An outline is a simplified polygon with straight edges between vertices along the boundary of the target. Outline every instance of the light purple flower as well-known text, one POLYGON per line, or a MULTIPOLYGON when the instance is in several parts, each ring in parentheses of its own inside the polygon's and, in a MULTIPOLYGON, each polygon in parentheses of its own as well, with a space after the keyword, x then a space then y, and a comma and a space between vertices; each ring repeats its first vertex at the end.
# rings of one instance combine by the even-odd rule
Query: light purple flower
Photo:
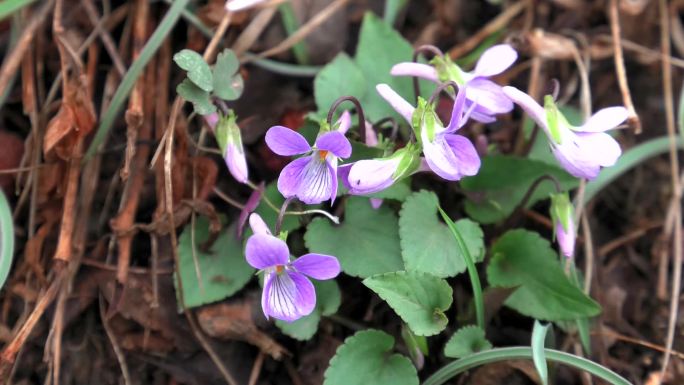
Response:
POLYGON ((326 132, 318 137, 313 148, 307 142, 302 135, 286 127, 280 126, 273 126, 268 130, 265 140, 270 149, 278 155, 289 156, 307 154, 291 162, 281 171, 277 186, 281 194, 287 198, 295 197, 307 204, 317 204, 329 199, 334 202, 337 192, 337 176, 338 158, 348 158, 351 154, 352 149, 349 140, 341 133, 337 131, 326 132))
POLYGON ((575 226, 572 220, 570 224, 566 230, 560 221, 555 221, 555 232, 558 243, 562 253, 564 255, 568 258, 572 257, 574 253, 574 249, 576 241, 575 226))
POLYGON ((551 201, 550 212, 552 220, 554 224, 554 234, 561 250, 562 254, 569 258, 573 257, 576 240, 576 229, 574 217, 575 217, 574 207, 571 202, 567 192, 555 193, 550 195, 551 201))
POLYGON ((306 254, 294 260, 290 260, 290 251, 285 241, 272 235, 263 220, 256 214, 251 214, 250 219, 250 225, 254 234, 246 242, 245 255, 248 263, 253 267, 265 273, 261 304, 265 316, 291 322, 309 314, 314 310, 316 302, 315 288, 307 276, 321 281, 334 278, 340 273, 340 265, 337 259, 333 256, 312 253, 306 254))
POLYGON ((212 114, 205 116, 206 123, 213 129, 218 144, 223 154, 225 162, 231 175, 240 183, 247 183, 248 179, 248 169, 246 159, 241 137, 240 129, 236 122, 237 118, 233 112, 229 111, 228 115, 224 116, 217 114, 212 114))
POLYGON ((550 96, 546 96, 546 107, 542 107, 530 96, 514 87, 507 86, 503 88, 504 92, 530 116, 544 131, 548 138, 551 149, 555 157, 566 171, 572 175, 579 178, 593 179, 599 174, 601 167, 608 167, 614 165, 621 154, 621 148, 617 141, 605 132, 618 126, 627 119, 627 109, 621 106, 605 108, 598 111, 581 126, 571 126, 558 109, 550 96))
POLYGON ((432 61, 432 65, 409 62, 400 63, 391 68, 391 74, 395 76, 413 76, 425 79, 436 83, 453 81, 461 87, 466 86, 466 97, 465 108, 470 110, 475 103, 476 106, 471 114, 472 119, 485 123, 489 123, 495 120, 494 115, 508 112, 513 109, 513 104, 506 96, 499 85, 488 79, 501 73, 511 66, 517 59, 517 52, 509 44, 500 44, 487 49, 480 57, 473 71, 468 72, 463 70, 447 56, 441 57, 435 57, 432 61))
POLYGON ((475 175, 479 170, 481 162, 474 145, 464 136, 455 134, 466 122, 470 111, 465 111, 465 98, 467 94, 462 87, 457 94, 449 124, 445 128, 437 117, 432 107, 423 102, 419 111, 421 115, 414 120, 414 113, 416 109, 407 102, 386 84, 381 84, 375 87, 382 97, 387 101, 418 131, 426 161, 431 170, 441 177, 448 180, 458 180, 465 176, 475 175), (415 127, 414 124, 420 124, 420 127, 415 127))
POLYGON ((338 174, 351 195, 366 195, 379 192, 391 186, 396 180, 397 171, 401 161, 401 157, 396 157, 362 160, 342 166, 338 170, 338 174))

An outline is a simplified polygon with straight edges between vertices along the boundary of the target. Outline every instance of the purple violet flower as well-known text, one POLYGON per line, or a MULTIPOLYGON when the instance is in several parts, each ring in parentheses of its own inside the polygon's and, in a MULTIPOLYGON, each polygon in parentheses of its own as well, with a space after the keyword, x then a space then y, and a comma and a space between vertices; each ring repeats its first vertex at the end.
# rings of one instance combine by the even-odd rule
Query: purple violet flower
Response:
POLYGON ((236 122, 237 118, 231 109, 226 117, 219 114, 212 114, 205 116, 205 120, 209 126, 213 129, 219 147, 223 154, 225 162, 231 175, 240 183, 247 183, 248 179, 248 169, 244 150, 241 137, 240 129, 236 122))
POLYGON ((420 97, 418 110, 412 106, 386 84, 375 86, 380 95, 411 124, 420 140, 427 164, 432 171, 444 179, 456 181, 465 176, 475 175, 479 170, 481 162, 474 145, 465 136, 455 134, 467 121, 473 107, 469 110, 465 111, 466 86, 459 89, 452 111, 452 115, 449 123, 445 128, 434 112, 434 107, 430 106, 420 97))
POLYGON ((488 79, 501 73, 511 66, 517 59, 517 53, 509 44, 500 44, 489 48, 480 57, 473 71, 468 72, 463 70, 447 56, 436 57, 431 61, 432 65, 410 62, 399 63, 392 68, 390 73, 395 76, 412 76, 425 79, 436 83, 454 81, 459 87, 466 86, 466 97, 465 108, 468 110, 472 109, 471 118, 483 123, 492 123, 495 119, 494 115, 508 112, 513 109, 513 104, 506 96, 499 85, 488 79))
POLYGON ((574 251, 576 240, 576 228, 574 218, 574 207, 571 202, 567 193, 557 193, 551 195, 551 217, 554 224, 554 233, 562 253, 565 257, 570 258, 574 255, 574 251))
POLYGON ((599 174, 601 167, 608 167, 614 165, 621 154, 621 148, 617 141, 605 132, 616 127, 626 120, 628 115, 627 109, 621 106, 605 108, 598 111, 593 115, 581 126, 572 126, 558 109, 550 95, 545 96, 545 107, 541 106, 530 96, 514 87, 507 86, 503 88, 504 92, 530 116, 543 130, 548 138, 552 152, 563 168, 572 175, 579 178, 593 179, 599 174))
POLYGON ((267 144, 272 151, 279 155, 290 156, 302 154, 307 154, 291 162, 281 171, 277 186, 281 194, 287 198, 295 197, 307 204, 317 204, 329 199, 334 202, 337 192, 337 176, 338 158, 349 158, 352 150, 350 141, 339 131, 331 131, 319 135, 315 143, 315 147, 311 147, 302 135, 286 127, 280 126, 273 126, 267 131, 265 139, 267 144))
POLYGON ((316 302, 315 288, 307 276, 319 280, 325 280, 335 278, 340 272, 340 265, 336 257, 332 256, 312 253, 306 254, 292 261, 290 259, 290 251, 285 241, 271 234, 267 226, 258 214, 252 214, 249 219, 253 234, 247 241, 245 251, 247 262, 253 267, 265 273, 261 304, 263 312, 267 319, 271 317, 285 321, 291 322, 309 314, 314 310, 316 302))

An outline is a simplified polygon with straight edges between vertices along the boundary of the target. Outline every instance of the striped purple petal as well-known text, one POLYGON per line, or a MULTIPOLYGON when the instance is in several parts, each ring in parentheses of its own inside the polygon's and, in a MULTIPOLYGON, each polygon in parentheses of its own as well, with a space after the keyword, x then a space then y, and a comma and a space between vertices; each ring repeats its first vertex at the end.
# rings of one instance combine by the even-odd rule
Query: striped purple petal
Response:
POLYGON ((342 132, 332 131, 319 136, 316 141, 316 148, 320 151, 327 151, 340 158, 347 158, 351 155, 352 149, 351 144, 342 132))
POLYGON ((321 159, 318 152, 312 155, 303 157, 295 160, 289 164, 282 170, 277 183, 278 189, 285 198, 295 197, 307 204, 317 204, 329 199, 337 191, 333 191, 333 187, 336 187, 336 176, 332 168, 325 159, 321 159))
POLYGON ((272 272, 267 274, 265 278, 264 288, 262 294, 262 308, 267 318, 271 317, 285 321, 291 322, 296 320, 311 313, 315 307, 316 301, 315 290, 312 283, 303 275, 296 272, 286 270, 280 273, 272 272))
POLYGON ((340 272, 340 264, 336 257, 328 255, 310 253, 302 256, 290 264, 299 272, 312 278, 319 280, 325 280, 335 278, 340 272))
POLYGON ((303 136, 295 131, 283 126, 273 126, 267 131, 265 138, 266 143, 271 150, 278 155, 289 156, 303 154, 311 150, 311 147, 303 136))
POLYGON ((286 265, 289 260, 289 249, 286 243, 282 240, 271 235, 257 233, 248 238, 245 250, 245 256, 248 263, 253 267, 257 269, 264 269, 273 267, 286 265))

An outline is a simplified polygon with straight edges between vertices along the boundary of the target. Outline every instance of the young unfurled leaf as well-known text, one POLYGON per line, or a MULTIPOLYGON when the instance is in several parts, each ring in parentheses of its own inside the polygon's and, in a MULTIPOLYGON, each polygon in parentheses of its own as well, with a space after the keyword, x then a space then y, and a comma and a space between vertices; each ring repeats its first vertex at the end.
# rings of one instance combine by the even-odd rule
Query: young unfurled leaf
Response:
MULTIPOLYGON (((466 267, 463 255, 458 247, 445 247, 445 245, 453 245, 453 237, 449 229, 439 219, 437 215, 439 202, 435 193, 422 190, 413 194, 407 198, 402 207, 399 219, 402 254, 406 269, 429 273, 439 277, 452 277, 464 271, 466 267)), ((477 224, 467 219, 462 219, 455 223, 465 242, 475 262, 481 261, 484 254, 483 232, 477 224)))
POLYGON ((597 315, 601 310, 599 305, 585 294, 566 277, 556 255, 549 242, 534 232, 518 229, 505 233, 491 248, 492 258, 487 269, 487 277, 490 285, 500 287, 518 287, 506 301, 505 304, 521 313, 538 319, 551 321, 570 320, 597 315))
POLYGON ((239 68, 239 62, 235 54, 232 50, 227 49, 218 54, 213 70, 213 91, 215 96, 228 101, 238 99, 242 93, 244 88, 244 83, 242 77, 238 72, 239 68))
POLYGON ((376 275, 365 279, 363 283, 388 303, 416 335, 427 336, 437 334, 445 328, 448 322, 445 312, 452 304, 452 289, 445 280, 426 273, 401 271, 376 275))
POLYGON ((491 349, 493 345, 486 339, 484 330, 477 326, 473 325, 461 327, 450 339, 444 347, 444 352, 445 356, 455 358, 461 358, 471 354, 491 349))
POLYGON ((276 325, 280 328, 283 333, 297 340, 308 340, 312 338, 317 331, 320 320, 322 316, 328 316, 334 314, 341 304, 341 294, 337 282, 333 280, 321 281, 314 280, 313 283, 317 294, 316 303, 316 307, 312 313, 295 321, 290 323, 279 320, 274 321, 276 325))
POLYGON ((332 225, 327 218, 315 218, 308 226, 304 238, 307 246, 311 252, 334 255, 338 258, 345 273, 364 278, 375 274, 403 270, 403 266, 399 244, 398 227, 398 221, 393 211, 385 207, 381 207, 377 210, 373 209, 366 198, 360 197, 350 197, 346 202, 345 218, 339 226, 332 225))
POLYGON ((542 325, 537 319, 535 322, 533 329, 531 345, 534 364, 541 380, 543 385, 548 385, 548 370, 545 353, 545 341, 548 330, 551 324, 542 325))
POLYGON ((231 296, 243 287, 253 276, 254 270, 247 263, 243 255, 242 242, 236 238, 235 223, 222 231, 207 253, 198 249, 209 237, 209 221, 204 217, 198 217, 195 224, 195 256, 197 260, 201 279, 201 285, 197 272, 192 248, 191 225, 188 225, 180 236, 178 249, 180 266, 178 267, 182 280, 182 284, 185 305, 190 308, 217 301, 231 296))
POLYGON ((394 338, 386 333, 378 330, 373 329, 358 332, 345 340, 344 344, 339 347, 328 368, 325 373, 325 380, 323 385, 360 385, 381 384, 404 385, 418 385, 419 381, 416 370, 409 359, 403 355, 389 353, 394 345, 394 338))
POLYGON ((188 79, 199 88, 205 91, 209 92, 213 90, 212 72, 209 66, 205 61, 200 54, 188 49, 184 49, 174 55, 173 58, 174 62, 181 68, 187 72, 188 79))
POLYGON ((188 79, 184 79, 176 88, 177 93, 186 100, 192 103, 195 112, 200 115, 207 115, 216 112, 216 107, 211 101, 209 92, 201 89, 188 79))

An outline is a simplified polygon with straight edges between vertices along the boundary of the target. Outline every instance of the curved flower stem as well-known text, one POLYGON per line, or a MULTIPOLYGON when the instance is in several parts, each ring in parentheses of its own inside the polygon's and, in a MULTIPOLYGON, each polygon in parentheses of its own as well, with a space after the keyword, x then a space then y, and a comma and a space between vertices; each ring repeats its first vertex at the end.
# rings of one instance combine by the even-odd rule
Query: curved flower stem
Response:
MULTIPOLYGON (((412 62, 417 63, 418 57, 420 54, 431 53, 435 56, 444 56, 443 52, 440 49, 433 45, 422 45, 414 50, 412 60, 412 62)), ((416 101, 420 95, 419 77, 414 76, 412 77, 413 83, 414 93, 416 101)))
POLYGON ((439 85, 431 95, 429 99, 428 100, 428 105, 433 104, 440 93, 444 91, 450 87, 454 90, 455 93, 457 93, 459 89, 459 85, 456 82, 452 81, 448 81, 439 85))
POLYGON ((508 226, 514 221, 513 218, 516 218, 518 213, 524 209, 536 190, 543 181, 547 180, 553 183, 554 186, 557 193, 560 193, 564 191, 560 183, 553 175, 545 174, 536 179, 530 186, 518 205, 513 211, 504 225, 504 226, 508 226))
POLYGON ((318 209, 309 209, 311 210, 297 211, 287 211, 286 210, 285 215, 295 215, 297 216, 313 214, 320 214, 326 217, 335 224, 339 224, 339 217, 335 216, 324 210, 318 209))
POLYGON ((391 129, 390 135, 389 137, 390 141, 394 142, 397 136, 398 132, 398 124, 397 122, 394 118, 390 117, 386 117, 374 123, 372 126, 376 131, 380 131, 383 124, 389 122, 392 124, 391 129))
MULTIPOLYGON (((521 359, 532 359, 533 355, 531 347, 508 347, 506 348, 498 348, 476 353, 450 363, 440 369, 426 380, 422 385, 440 385, 445 383, 452 378, 465 371, 481 365, 508 360, 521 359)), ((557 362, 571 367, 585 371, 614 385, 632 385, 629 381, 611 370, 584 358, 561 351, 550 349, 544 349, 547 361, 557 362)))
POLYGON ((342 96, 335 101, 330 108, 327 117, 327 122, 329 126, 332 126, 332 120, 334 113, 340 104, 346 101, 352 102, 355 106, 357 111, 359 124, 359 132, 361 137, 361 141, 365 143, 366 134, 365 119, 365 115, 362 107, 358 99, 352 96, 342 96))
POLYGON ((280 234, 285 213, 288 206, 295 198, 293 197, 288 197, 283 203, 279 211, 277 219, 275 226, 275 235, 277 236, 280 234))

